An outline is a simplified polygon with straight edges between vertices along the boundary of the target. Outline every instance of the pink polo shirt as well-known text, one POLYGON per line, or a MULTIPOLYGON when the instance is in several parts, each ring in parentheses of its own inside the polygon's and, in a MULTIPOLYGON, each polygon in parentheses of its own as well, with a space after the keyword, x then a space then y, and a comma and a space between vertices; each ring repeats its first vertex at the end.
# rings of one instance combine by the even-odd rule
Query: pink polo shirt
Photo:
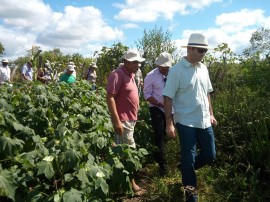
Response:
POLYGON ((133 74, 128 73, 128 72, 124 66, 122 66, 110 73, 110 74, 108 78, 107 88, 106 86, 107 93, 109 93, 113 94, 115 99, 117 111, 119 118, 122 121, 136 121, 138 112, 139 104, 138 88, 137 87, 134 78, 135 75, 133 74))

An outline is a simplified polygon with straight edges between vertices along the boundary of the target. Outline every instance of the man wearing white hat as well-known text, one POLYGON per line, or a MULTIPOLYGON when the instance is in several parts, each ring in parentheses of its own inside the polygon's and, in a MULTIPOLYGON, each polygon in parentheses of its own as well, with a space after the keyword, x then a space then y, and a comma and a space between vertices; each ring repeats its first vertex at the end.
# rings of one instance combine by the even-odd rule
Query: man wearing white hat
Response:
POLYGON ((10 83, 10 76, 11 72, 9 67, 8 66, 9 60, 5 58, 3 60, 2 58, 0 69, 0 85, 1 85, 7 82, 10 83))
POLYGON ((180 138, 181 156, 181 161, 180 166, 182 177, 182 183, 184 187, 186 197, 186 201, 190 202, 197 201, 197 180, 195 170, 213 162, 216 155, 214 137, 212 126, 218 124, 214 116, 211 104, 210 94, 213 90, 207 67, 200 62, 209 48, 207 39, 203 34, 195 33, 190 36, 187 46, 182 46, 187 48, 187 56, 183 57, 179 62, 172 67, 168 75, 166 85, 163 92, 166 121, 166 131, 169 137, 175 137, 175 132, 174 123, 178 132, 180 138), (174 122, 173 121, 171 115, 172 105, 174 109, 174 122), (199 152, 197 155, 196 144, 200 146, 199 152))
POLYGON ((98 68, 95 62, 91 62, 88 69, 85 79, 91 82, 92 84, 92 90, 95 90, 96 88, 96 82, 97 76, 96 71, 98 68))
MULTIPOLYGON (((119 66, 116 70, 112 71, 109 76, 106 89, 107 93, 106 98, 107 103, 115 133, 114 138, 116 144, 127 144, 135 148, 136 146, 133 135, 138 113, 139 105, 139 100, 138 89, 135 83, 135 74, 140 66, 140 63, 144 61, 145 59, 141 57, 137 50, 129 50, 124 53, 122 58, 124 62, 124 66, 119 66)), ((138 194, 143 190, 136 184, 134 179, 132 179, 131 182, 133 190, 138 194)))
POLYGON ((165 145, 166 125, 164 110, 164 99, 162 93, 164 87, 166 82, 167 76, 169 69, 172 65, 173 61, 170 54, 166 52, 162 52, 156 59, 155 62, 156 68, 149 72, 146 76, 144 80, 144 88, 143 90, 144 98, 149 102, 149 106, 152 126, 154 133, 154 138, 155 144, 158 148, 158 150, 155 154, 155 158, 159 165, 159 172, 160 176, 164 176, 167 172, 167 162, 165 156, 164 149, 165 145))
POLYGON ((70 64, 68 65, 67 66, 66 71, 60 76, 59 81, 61 82, 65 82, 69 84, 72 83, 76 82, 76 78, 73 74, 75 71, 75 66, 70 64))

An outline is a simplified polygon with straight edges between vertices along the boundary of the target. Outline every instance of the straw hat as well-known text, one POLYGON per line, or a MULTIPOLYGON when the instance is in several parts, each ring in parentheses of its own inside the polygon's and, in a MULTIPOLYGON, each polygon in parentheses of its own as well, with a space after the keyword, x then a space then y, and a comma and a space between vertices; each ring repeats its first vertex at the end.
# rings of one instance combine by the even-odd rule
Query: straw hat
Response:
POLYGON ((190 47, 194 47, 207 49, 211 49, 212 48, 208 47, 208 41, 206 37, 202 34, 198 33, 193 33, 195 34, 191 34, 187 45, 186 46, 182 46, 183 48, 190 47))

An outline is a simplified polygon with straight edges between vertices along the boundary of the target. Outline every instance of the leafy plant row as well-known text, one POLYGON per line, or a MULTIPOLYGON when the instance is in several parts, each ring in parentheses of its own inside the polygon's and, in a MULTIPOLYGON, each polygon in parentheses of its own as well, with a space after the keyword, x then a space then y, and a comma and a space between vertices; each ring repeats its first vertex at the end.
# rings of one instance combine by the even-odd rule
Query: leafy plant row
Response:
POLYGON ((92 92, 90 84, 85 81, 81 81, 72 86, 62 83, 47 85, 42 85, 35 83, 18 84, 12 87, 1 87, 0 112, 0 199, 16 201, 97 201, 113 201, 114 195, 121 190, 125 193, 132 193, 130 178, 134 172, 141 168, 141 162, 147 151, 143 148, 136 150, 126 145, 112 146, 112 127, 106 105, 104 88, 92 92))

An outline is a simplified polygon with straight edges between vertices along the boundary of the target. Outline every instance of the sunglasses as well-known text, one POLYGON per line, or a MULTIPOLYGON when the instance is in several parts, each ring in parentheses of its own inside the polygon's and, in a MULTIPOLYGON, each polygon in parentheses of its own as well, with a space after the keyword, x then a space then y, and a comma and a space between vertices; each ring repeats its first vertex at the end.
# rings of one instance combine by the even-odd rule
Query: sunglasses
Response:
POLYGON ((199 48, 195 48, 199 51, 198 52, 202 54, 202 53, 206 53, 208 50, 209 49, 199 48))

